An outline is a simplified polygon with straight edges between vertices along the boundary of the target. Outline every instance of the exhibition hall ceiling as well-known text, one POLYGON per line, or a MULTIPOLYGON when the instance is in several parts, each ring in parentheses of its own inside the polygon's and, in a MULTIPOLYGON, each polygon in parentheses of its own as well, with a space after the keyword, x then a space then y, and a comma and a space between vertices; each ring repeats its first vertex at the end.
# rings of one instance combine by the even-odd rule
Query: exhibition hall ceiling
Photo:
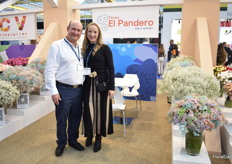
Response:
MULTIPOLYGON (((36 9, 43 8, 43 0, 20 0, 15 3, 0 11, 1 12, 5 12, 16 11, 25 10, 36 9)), ((89 4, 100 3, 104 2, 104 0, 76 0, 82 3, 80 4, 89 4)), ((83 10, 85 11, 81 11, 81 16, 83 19, 87 18, 92 17, 92 11, 90 10, 83 10)), ((37 21, 43 21, 43 14, 37 14, 37 21)), ((108 1, 119 2, 125 2, 129 0, 110 0, 108 1)), ((0 4, 8 1, 6 0, 0 0, 0 4)))
MULTIPOLYGON (((12 11, 25 10, 29 9, 42 8, 43 6, 43 0, 20 0, 15 3, 2 10, 1 12, 6 11, 12 11)), ((89 4, 100 3, 104 2, 104 0, 76 0, 82 3, 80 4, 89 4)), ((129 0, 109 0, 107 1, 120 2, 125 2, 129 0)), ((3 3, 7 1, 8 0, 0 0, 0 3, 3 3)))

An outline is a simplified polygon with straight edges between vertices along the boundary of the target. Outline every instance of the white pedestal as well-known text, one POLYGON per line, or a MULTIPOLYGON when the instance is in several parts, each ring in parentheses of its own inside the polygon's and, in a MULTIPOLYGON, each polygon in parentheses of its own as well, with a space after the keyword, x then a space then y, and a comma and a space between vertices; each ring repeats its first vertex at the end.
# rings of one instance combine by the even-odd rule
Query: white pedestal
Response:
POLYGON ((205 146, 204 142, 202 143, 202 147, 199 155, 198 156, 194 156, 188 155, 185 149, 185 138, 181 133, 181 132, 178 127, 179 126, 173 125, 172 128, 172 164, 211 164, 211 162, 209 158, 208 153, 205 146))
POLYGON ((4 108, 0 108, 0 126, 3 125, 5 125, 5 113, 4 108))
POLYGON ((220 108, 222 109, 224 116, 228 122, 227 124, 222 127, 221 127, 220 131, 221 139, 222 148, 225 152, 228 157, 231 157, 229 158, 228 158, 232 164, 232 157, 231 159, 232 155, 232 108, 228 108, 224 107, 225 97, 224 97, 217 99, 217 102, 220 108))
POLYGON ((45 87, 45 84, 40 90, 40 91, 39 95, 43 96, 50 95, 50 94, 49 90, 45 87))
POLYGON ((30 95, 30 104, 29 108, 25 109, 19 109, 11 108, 7 109, 7 115, 5 115, 6 123, 4 126, 0 126, 0 141, 4 139, 18 131, 36 121, 42 117, 53 111, 54 111, 55 107, 53 103, 50 95, 46 96, 34 95, 30 95))

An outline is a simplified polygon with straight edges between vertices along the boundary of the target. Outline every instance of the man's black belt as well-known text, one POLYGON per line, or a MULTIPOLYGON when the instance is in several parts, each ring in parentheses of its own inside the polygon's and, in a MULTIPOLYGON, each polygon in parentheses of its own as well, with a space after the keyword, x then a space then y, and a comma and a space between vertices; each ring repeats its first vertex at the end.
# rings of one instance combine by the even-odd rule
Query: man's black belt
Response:
POLYGON ((76 88, 82 87, 82 84, 78 85, 71 85, 62 83, 58 81, 56 81, 56 84, 62 85, 67 87, 76 88))

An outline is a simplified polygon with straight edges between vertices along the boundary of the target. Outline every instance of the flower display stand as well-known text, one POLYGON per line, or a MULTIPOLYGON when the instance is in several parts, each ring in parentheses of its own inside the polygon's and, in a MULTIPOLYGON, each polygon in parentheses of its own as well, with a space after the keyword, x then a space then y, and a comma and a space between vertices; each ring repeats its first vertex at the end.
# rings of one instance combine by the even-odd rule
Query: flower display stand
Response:
POLYGON ((25 109, 21 109, 9 108, 7 110, 7 115, 5 115, 5 124, 4 126, 0 126, 0 141, 4 139, 18 131, 36 121, 42 117, 48 114, 53 111, 54 111, 55 107, 53 103, 50 95, 45 96, 35 95, 30 95, 30 103, 29 108, 25 109))
POLYGON ((185 149, 185 136, 181 134, 181 131, 180 131, 178 126, 176 125, 172 125, 172 164, 211 164, 210 158, 209 158, 207 150, 203 141, 202 145, 201 150, 199 155, 195 156, 188 155, 185 149))
POLYGON ((39 95, 44 96, 45 95, 49 95, 49 91, 45 86, 44 84, 40 89, 39 95))
POLYGON ((0 108, 0 126, 5 125, 5 113, 4 108, 0 108))
POLYGON ((17 109, 28 108, 29 108, 30 101, 29 97, 29 93, 20 93, 20 95, 17 101, 17 109))
POLYGON ((222 127, 221 127, 220 131, 221 141, 222 148, 225 152, 226 154, 227 155, 222 157, 225 158, 229 159, 232 164, 232 161, 232 130, 232 110, 231 108, 227 108, 224 106, 225 98, 226 97, 221 97, 223 98, 218 98, 217 103, 218 101, 218 104, 222 110, 224 115, 228 122, 227 124, 222 127))

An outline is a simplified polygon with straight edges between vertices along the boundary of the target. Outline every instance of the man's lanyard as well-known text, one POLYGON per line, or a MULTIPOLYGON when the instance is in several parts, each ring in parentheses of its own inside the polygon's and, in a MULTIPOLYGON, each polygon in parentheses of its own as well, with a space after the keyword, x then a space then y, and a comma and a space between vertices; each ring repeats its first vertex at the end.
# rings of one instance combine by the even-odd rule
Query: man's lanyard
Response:
MULTIPOLYGON (((93 48, 91 50, 88 54, 88 55, 85 54, 86 67, 88 67, 88 64, 89 58, 92 52, 93 51, 96 44, 94 44, 93 48)), ((89 46, 89 45, 88 43, 86 50, 87 52, 87 50, 89 46)))
POLYGON ((75 54, 79 61, 80 61, 80 60, 79 53, 80 55, 79 50, 79 46, 77 44, 78 54, 76 52, 71 44, 64 38, 64 40, 70 47, 75 54))

